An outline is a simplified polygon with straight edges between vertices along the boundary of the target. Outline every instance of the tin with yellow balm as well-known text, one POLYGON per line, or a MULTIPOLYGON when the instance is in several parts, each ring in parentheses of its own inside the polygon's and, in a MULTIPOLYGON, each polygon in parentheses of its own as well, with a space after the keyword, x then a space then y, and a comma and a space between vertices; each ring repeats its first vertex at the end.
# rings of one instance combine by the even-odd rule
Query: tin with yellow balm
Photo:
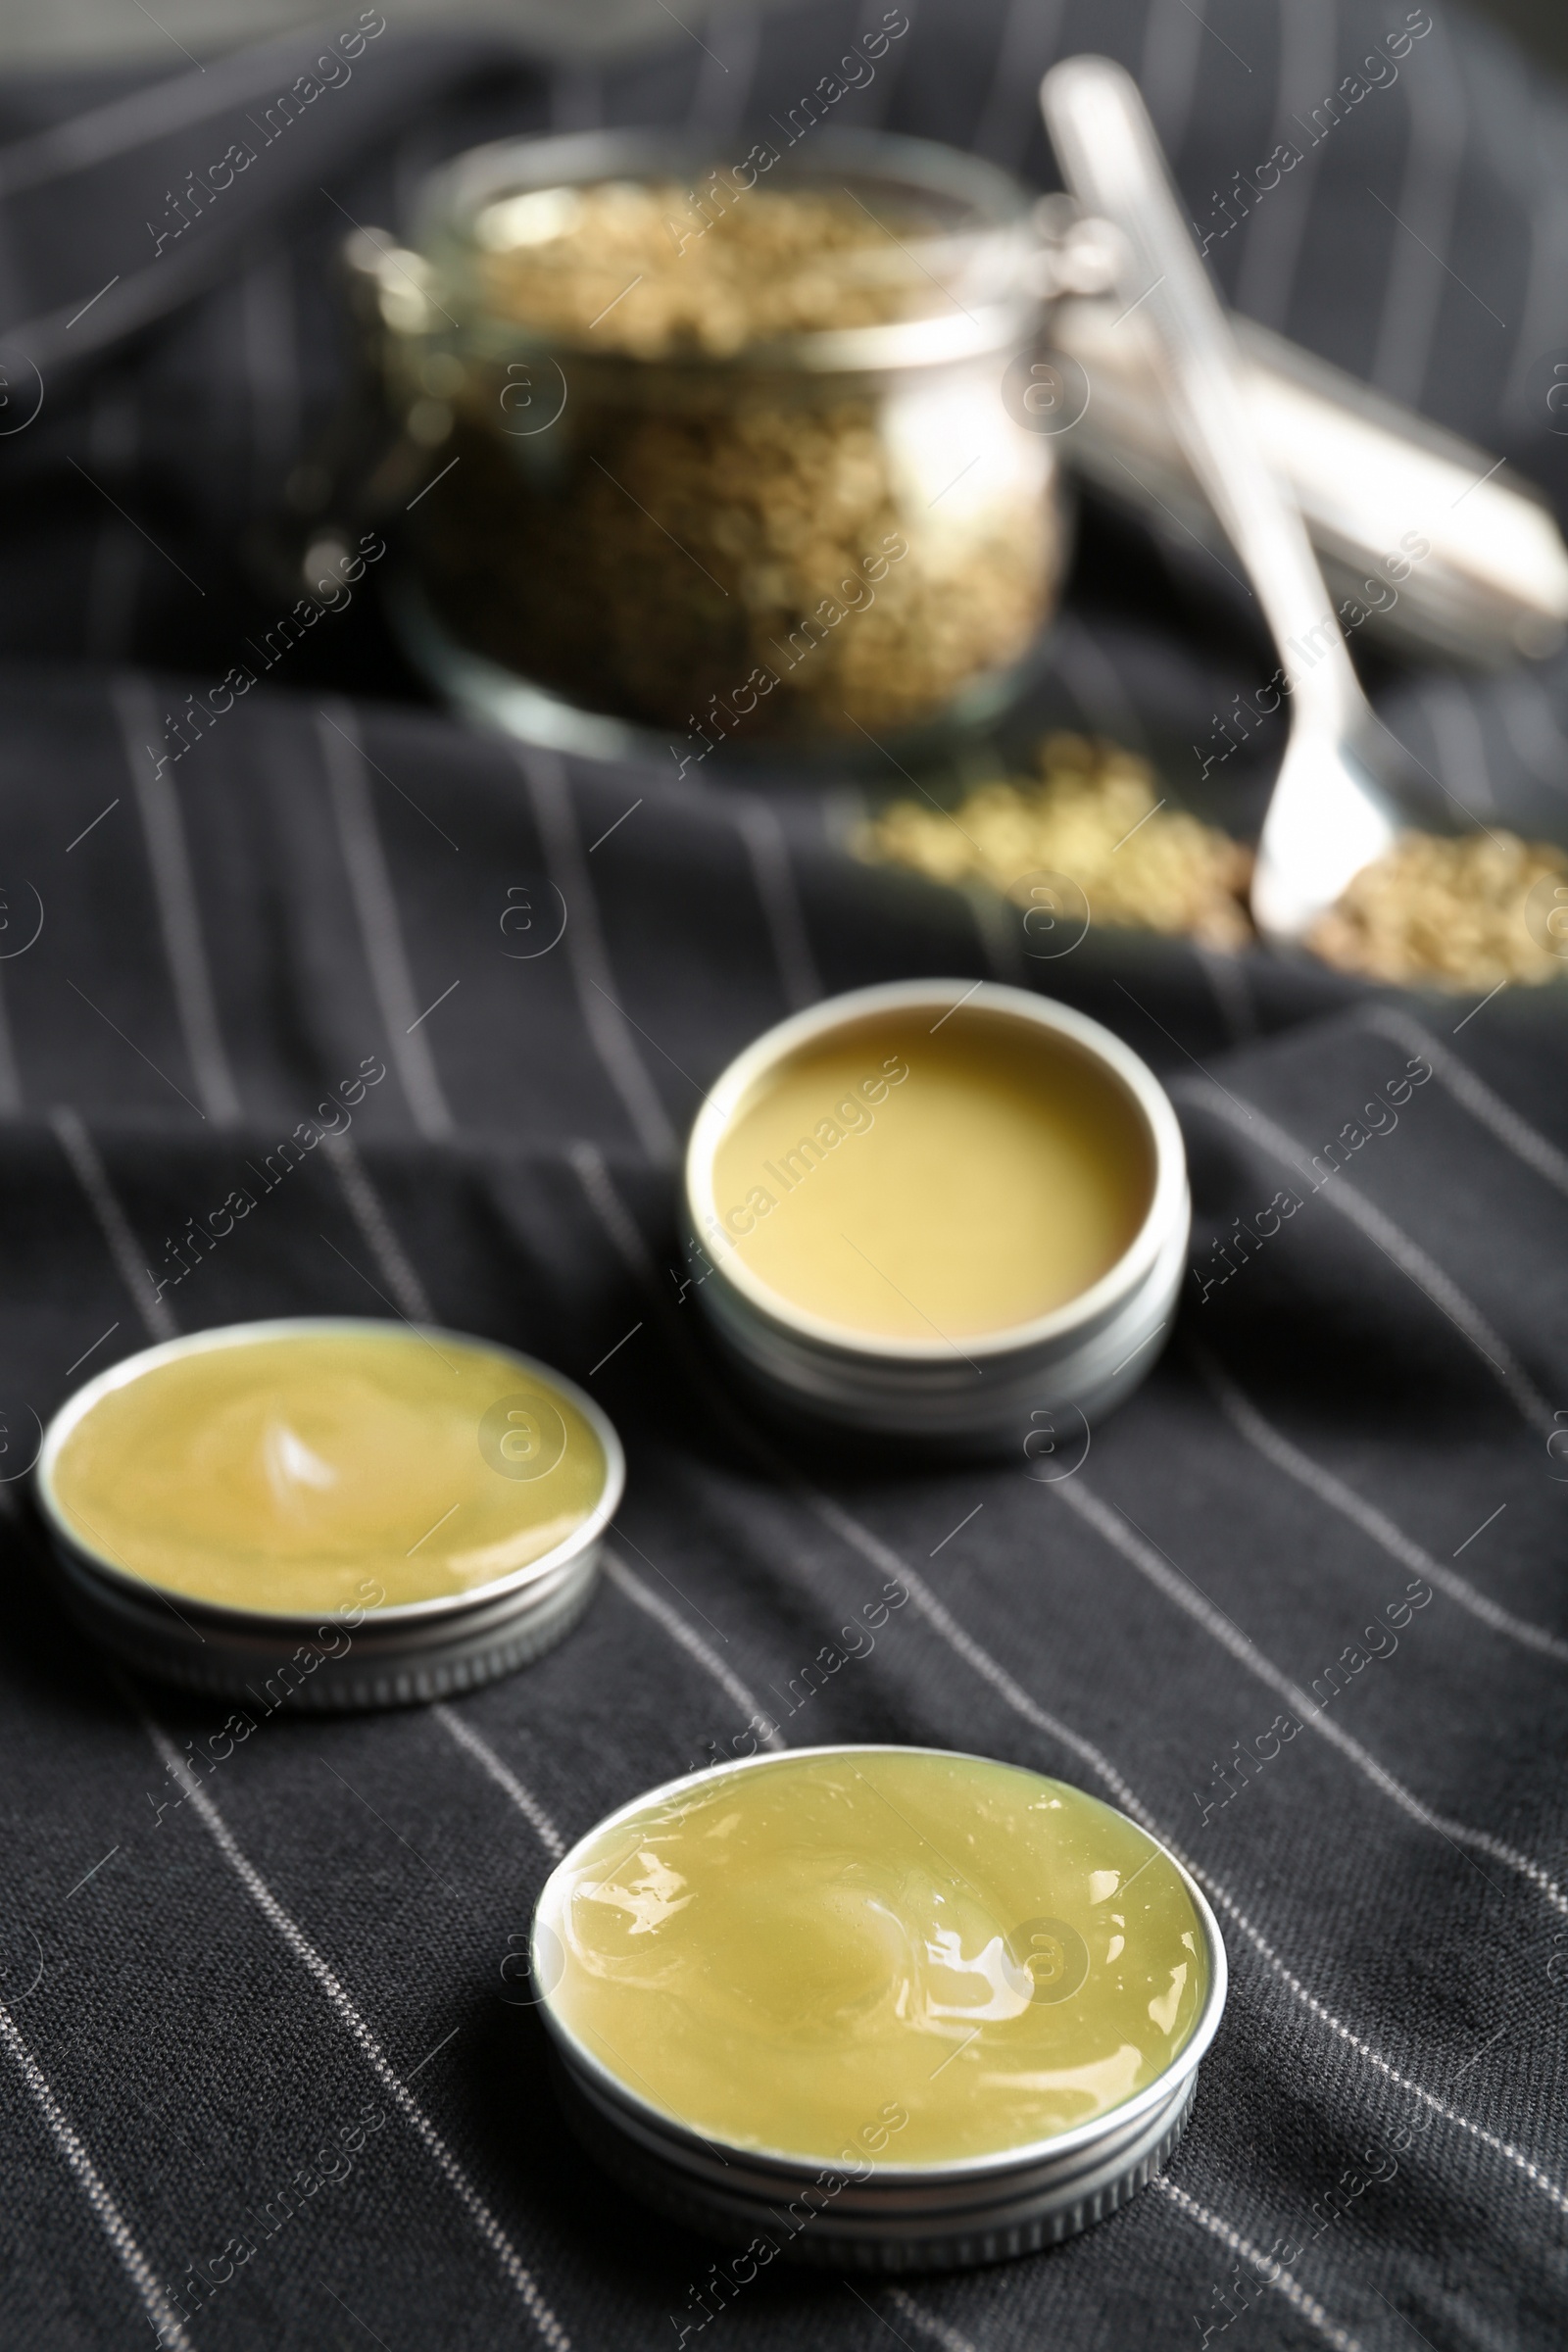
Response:
POLYGON ((398 1703, 468 1688, 528 1659, 567 1631, 591 1594, 599 1535, 617 1504, 624 1471, 616 1435, 598 1407, 560 1375, 505 1348, 443 1331, 369 1320, 304 1319, 226 1327, 163 1344, 107 1370, 55 1415, 38 1459, 37 1490, 77 1616, 138 1668, 223 1695, 274 1685, 295 1704, 331 1707, 398 1703))
POLYGON ((719 1077, 689 1143, 685 1187, 693 1233, 713 1263, 698 1294, 723 1344, 771 1400, 793 1416, 959 1453, 1050 1448, 1124 1397, 1155 1361, 1183 1274, 1191 1211, 1180 1130, 1167 1096, 1142 1060, 1102 1025, 1055 1002, 1017 989, 956 981, 917 981, 871 988, 812 1007, 759 1039, 719 1077))
POLYGON ((559 2060, 568 2114, 590 2149, 630 2186, 673 2216, 741 2243, 755 2230, 762 2259, 890 2269, 981 2262, 1049 2245, 1115 2210, 1165 2162, 1182 2130, 1226 1993, 1224 1943, 1201 1892, 1177 1859, 1126 1815, 1073 1786, 993 1759, 920 1748, 848 1745, 759 1757, 657 1788, 602 1821, 557 1867, 538 1899, 531 1943, 532 1982, 559 2060))

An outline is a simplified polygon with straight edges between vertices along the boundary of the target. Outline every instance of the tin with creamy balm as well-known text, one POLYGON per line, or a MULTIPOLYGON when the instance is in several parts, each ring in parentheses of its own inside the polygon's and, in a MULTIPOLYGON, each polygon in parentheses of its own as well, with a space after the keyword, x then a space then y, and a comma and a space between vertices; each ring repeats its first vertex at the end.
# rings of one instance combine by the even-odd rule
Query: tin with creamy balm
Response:
POLYGON ((890 983, 828 1001, 769 1031, 724 1070, 697 1118, 686 1160, 687 1213, 713 1268, 697 1292, 721 1341, 777 1405, 808 1418, 954 1451, 1004 1452, 1108 1411, 1147 1374, 1172 1312, 1185 1262, 1191 1213, 1182 1140, 1170 1101, 1143 1061, 1095 1020, 1022 990, 954 980, 890 983))
POLYGON ((513 1350, 458 1334, 369 1319, 297 1319, 213 1329, 151 1348, 97 1376, 53 1417, 40 1451, 35 1487, 77 1619, 135 1668, 218 1695, 318 1708, 376 1706, 431 1699, 477 1685, 523 1663, 565 1634, 590 1598, 601 1533, 618 1504, 624 1466, 616 1434, 594 1402, 560 1375, 513 1350))
POLYGON ((770 2260, 879 2270, 964 2265, 1038 2250, 1115 2211, 1163 2165, 1181 2132, 1226 1996, 1225 1949, 1208 1904, 1175 1857, 1122 1813, 1067 1784, 991 1759, 908 1746, 842 1746, 760 1756, 661 1787, 605 1819, 561 1861, 540 1894, 531 1934, 530 1972, 574 2129, 609 2171, 670 2216, 770 2260))

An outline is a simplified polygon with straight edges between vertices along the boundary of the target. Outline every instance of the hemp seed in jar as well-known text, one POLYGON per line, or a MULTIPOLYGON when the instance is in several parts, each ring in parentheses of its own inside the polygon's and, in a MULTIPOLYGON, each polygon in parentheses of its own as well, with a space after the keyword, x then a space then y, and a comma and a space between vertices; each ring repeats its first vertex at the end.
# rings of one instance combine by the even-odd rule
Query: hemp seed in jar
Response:
POLYGON ((464 157, 432 182, 413 256, 397 255, 382 280, 383 371, 406 432, 428 452, 427 485, 408 515, 416 596, 405 607, 415 650, 448 692, 507 723, 570 743, 572 712, 659 734, 682 769, 719 746, 849 744, 995 705, 1050 615, 1061 555, 1052 442, 1008 415, 1001 379, 1040 325, 1028 194, 991 167, 927 143, 823 130, 793 157, 782 132, 727 167, 640 132, 511 144, 464 157))

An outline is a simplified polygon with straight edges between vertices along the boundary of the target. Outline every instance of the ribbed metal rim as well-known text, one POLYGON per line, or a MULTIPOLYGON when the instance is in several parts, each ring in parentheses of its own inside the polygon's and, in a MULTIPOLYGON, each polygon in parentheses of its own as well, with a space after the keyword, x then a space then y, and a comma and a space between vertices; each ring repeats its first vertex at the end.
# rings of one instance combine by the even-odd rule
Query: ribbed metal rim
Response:
MULTIPOLYGON (((984 2155, 915 2166, 871 2162, 869 2175, 854 2176, 857 2186, 917 2190, 971 2182, 1004 2184, 1008 2177, 1039 2165, 1092 2153, 1105 2140, 1127 2137, 1142 2119, 1169 2100, 1179 2084, 1196 2073, 1218 2029, 1228 1990, 1228 1962, 1217 1920, 1191 1872, 1167 1846, 1117 1807, 1105 1805, 1144 1836, 1181 1877, 1202 1928, 1209 1970, 1208 1994, 1187 2041, 1161 2074, 1121 2105, 1066 2132, 984 2155)), ((578 1838, 550 1874, 537 1899, 530 1926, 529 1962, 534 1983, 541 1984, 539 1932, 542 1924, 564 1944, 549 1914, 559 1905, 565 1882, 590 1842, 656 1805, 734 1774, 782 1767, 806 1758, 859 1757, 878 1754, 926 1755, 949 1761, 1001 1764, 1046 1782, 1055 1778, 1002 1759, 962 1751, 892 1742, 827 1744, 762 1753, 659 1785, 612 1811, 578 1838)), ((811 2157, 732 2143, 708 2137, 632 2089, 598 2057, 556 2011, 552 1992, 543 1991, 537 2005, 565 2064, 596 2087, 602 2107, 625 2109, 644 2129, 675 2149, 776 2171, 781 2182, 809 2180, 842 2168, 842 2154, 811 2157)), ((1088 1797, 1095 1792, 1059 1783, 1088 1797)))
POLYGON ((56 1544, 66 1605, 88 1634, 137 1672, 150 1674, 187 1692, 238 1702, 261 1699, 255 1682, 268 1686, 282 1669, 297 1678, 271 1704, 309 1713, 343 1713, 425 1703, 477 1689, 535 1660, 569 1633, 592 1599, 599 1556, 597 1546, 570 1562, 550 1581, 468 1618, 446 1619, 380 1639, 370 1612, 341 1653, 321 1652, 306 1680, 299 1679, 300 1651, 316 1644, 296 1639, 306 1627, 274 1619, 270 1647, 258 1656, 227 1627, 220 1628, 191 1604, 181 1612, 190 1641, 170 1623, 152 1587, 133 1599, 123 1584, 112 1587, 83 1558, 56 1544))
MULTIPOLYGON (((1012 239, 1019 249, 1015 285, 1010 297, 973 310, 958 306, 927 318, 799 333, 719 357, 684 352, 647 362, 629 354, 597 355, 571 338, 507 320, 507 346, 579 352, 599 364, 717 373, 772 368, 852 373, 962 360, 1017 344, 1044 313, 1044 300, 1029 279, 1028 261, 1038 246, 1032 193, 1002 169, 933 141, 881 132, 827 129, 811 141, 808 177, 814 183, 841 172, 904 183, 971 207, 975 220, 954 231, 956 239, 1012 239)), ((466 225, 482 205, 505 192, 662 174, 692 175, 726 161, 711 137, 641 127, 497 141, 466 152, 427 176, 414 226, 414 242, 440 272, 466 241, 466 225)), ((466 280, 458 288, 472 300, 466 280)))
POLYGON ((967 2201, 846 2208, 856 2189, 848 2185, 832 2207, 823 2205, 777 2243, 778 2200, 791 2202, 788 2185, 770 2181, 748 2192, 719 2181, 703 2181, 640 2145, 622 2122, 601 2110, 590 2087, 556 2051, 551 2054, 564 2114, 579 2141, 606 2172, 658 2212, 710 2237, 730 2242, 754 2233, 772 2239, 778 2257, 789 2266, 878 2274, 975 2267, 1037 2252, 1078 2234, 1123 2208, 1169 2160, 1190 2119, 1200 2078, 1197 2071, 1176 2086, 1169 2105, 1146 2118, 1138 2132, 1104 2152, 1091 2151, 1068 2180, 1047 2184, 1025 2175, 1007 2176, 988 2195, 983 2184, 967 2201))
POLYGON ((948 1341, 878 1339, 802 1309, 754 1275, 720 1225, 711 1177, 718 1145, 730 1120, 774 1067, 797 1051, 879 1012, 927 1009, 940 1013, 963 1004, 1016 1018, 1075 1048, 1121 1085, 1145 1119, 1155 1165, 1149 1206, 1139 1232, 1117 1262, 1093 1286, 1050 1314, 961 1343, 964 1355, 993 1361, 1072 1337, 1130 1293, 1147 1277, 1188 1200, 1185 1147, 1171 1101, 1145 1062, 1101 1023, 1051 999, 1004 985, 936 979, 881 984, 833 998, 793 1016, 762 1035, 724 1069, 704 1102, 690 1138, 684 1184, 694 1232, 712 1254, 716 1279, 726 1282, 758 1316, 813 1345, 867 1363, 914 1364, 951 1361, 956 1346, 948 1341))
MULTIPOLYGON (((318 1625, 323 1612, 244 1610, 140 1578, 102 1550, 74 1523, 55 1491, 55 1467, 66 1440, 102 1397, 160 1365, 186 1355, 258 1341, 333 1333, 394 1335, 399 1326, 379 1317, 290 1317, 214 1327, 158 1344, 106 1368, 58 1409, 47 1424, 33 1477, 35 1497, 57 1543, 85 1562, 97 1576, 138 1596, 174 1594, 221 1628, 274 1635, 318 1625)), ((599 1500, 588 1517, 551 1551, 507 1576, 462 1593, 388 1605, 373 1612, 378 1630, 426 1623, 437 1634, 442 1620, 457 1619, 549 1578, 595 1545, 616 1510, 624 1485, 624 1456, 617 1434, 599 1404, 555 1369, 505 1345, 436 1325, 407 1325, 419 1337, 499 1357, 565 1397, 594 1431, 605 1459, 605 1482, 599 1500)))
POLYGON ((1147 1379, 1160 1351, 1152 1345, 1168 1326, 1184 1276, 1191 1227, 1190 1205, 1184 1200, 1182 1212, 1148 1276, 1094 1324, 1048 1349, 1024 1350, 987 1365, 987 1383, 961 1382, 962 1358, 953 1357, 951 1378, 940 1365, 855 1358, 801 1344, 783 1327, 763 1320, 717 1279, 704 1283, 697 1300, 720 1348, 786 1416, 804 1416, 808 1422, 951 1453, 1012 1451, 1057 1407, 1079 1413, 1090 1427, 1147 1379))

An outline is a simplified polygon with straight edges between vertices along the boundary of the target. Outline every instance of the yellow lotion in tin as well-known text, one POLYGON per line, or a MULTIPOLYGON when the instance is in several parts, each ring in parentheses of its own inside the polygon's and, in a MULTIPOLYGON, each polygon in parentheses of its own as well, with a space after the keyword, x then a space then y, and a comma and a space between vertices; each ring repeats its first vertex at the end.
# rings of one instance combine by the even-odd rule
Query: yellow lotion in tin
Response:
POLYGON ((66 1437, 53 1468, 56 1504, 84 1546, 129 1574, 190 1598, 255 1611, 317 1615, 363 1602, 367 1581, 379 1585, 386 1605, 463 1594, 538 1561, 589 1518, 604 1490, 607 1464, 598 1439, 567 1397, 504 1354, 449 1335, 374 1326, 284 1329, 189 1348, 137 1371, 95 1400, 66 1437))
POLYGON ((1131 1821, 1073 1787, 986 1759, 872 1748, 784 1758, 698 1778, 647 1811, 595 1834, 554 1880, 541 1907, 539 1965, 557 2016, 628 2091, 715 2141, 829 2162, 847 2150, 891 2164, 944 2164, 1026 2145, 1103 2115, 1157 2079, 1182 2050, 1202 2011, 1209 1982, 1206 1938, 1177 1866, 1131 1821))
POLYGON ((714 1152, 713 1191, 720 1228, 749 1271, 790 1305, 873 1339, 938 1343, 978 1338, 1031 1321, 1070 1302, 1110 1270, 1135 1239, 1152 1201, 1154 1158, 1140 1110, 1113 1078, 1068 1042, 1019 1019, 977 1007, 871 1015, 794 1054, 768 1073, 731 1120, 714 1152))

